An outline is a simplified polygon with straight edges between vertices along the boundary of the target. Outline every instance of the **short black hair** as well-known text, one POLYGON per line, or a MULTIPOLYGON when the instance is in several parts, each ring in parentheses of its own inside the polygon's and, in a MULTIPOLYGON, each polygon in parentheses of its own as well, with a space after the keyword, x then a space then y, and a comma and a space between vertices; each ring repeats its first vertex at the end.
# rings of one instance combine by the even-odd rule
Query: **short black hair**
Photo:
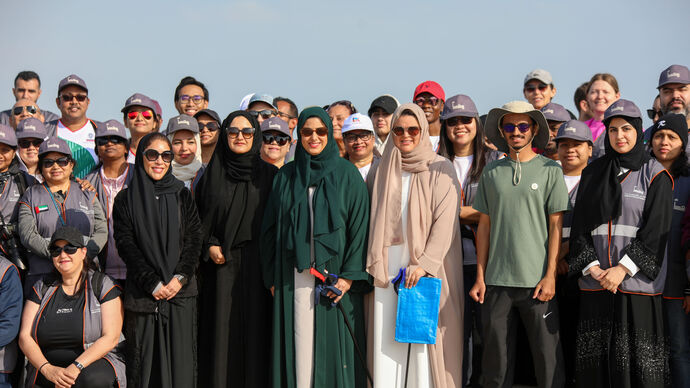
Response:
POLYGON ((574 97, 574 103, 579 113, 581 113, 580 102, 586 99, 587 90, 589 86, 589 82, 586 82, 582 84, 575 90, 574 97))
POLYGON ((275 97, 273 101, 273 105, 277 108, 278 101, 279 102, 284 102, 288 104, 289 106, 289 112, 290 116, 292 116, 296 118, 299 116, 299 112, 297 107, 295 103, 290 99, 285 97, 282 97, 278 96, 280 97, 275 97))
POLYGON ((175 90, 174 102, 178 101, 180 91, 184 86, 191 85, 195 85, 201 88, 203 92, 204 96, 204 100, 209 101, 209 93, 207 89, 203 83, 197 80, 191 76, 187 76, 182 78, 179 83, 175 90))
POLYGON ((29 81, 35 79, 38 81, 39 87, 40 89, 41 83, 40 78, 38 74, 36 72, 32 71, 20 71, 15 78, 14 83, 16 85, 17 80, 21 79, 25 81, 29 81))

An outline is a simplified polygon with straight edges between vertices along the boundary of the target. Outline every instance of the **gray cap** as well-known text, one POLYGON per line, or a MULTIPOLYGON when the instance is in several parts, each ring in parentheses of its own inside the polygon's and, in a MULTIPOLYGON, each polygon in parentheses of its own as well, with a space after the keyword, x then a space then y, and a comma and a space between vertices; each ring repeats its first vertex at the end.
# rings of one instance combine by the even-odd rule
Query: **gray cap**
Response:
POLYGON ((194 118, 197 119, 202 115, 204 114, 209 116, 220 124, 222 122, 218 114, 214 110, 208 109, 204 109, 195 113, 194 118))
POLYGON ((478 112, 474 103, 470 97, 466 95, 459 94, 451 97, 446 100, 440 119, 442 120, 446 120, 450 118, 459 116, 468 117, 474 117, 478 116, 478 112))
POLYGON ((74 74, 71 74, 61 80, 59 84, 58 90, 58 94, 59 94, 61 90, 68 86, 73 85, 80 87, 86 91, 88 94, 88 89, 86 84, 84 80, 78 76, 74 74))
POLYGON ((255 93, 250 99, 248 103, 247 108, 248 108, 255 102, 263 102, 269 105, 275 109, 277 109, 273 104, 273 99, 274 99, 271 95, 265 94, 261 94, 255 93))
POLYGON ((549 103, 543 107, 541 111, 546 119, 550 121, 565 122, 571 120, 571 118, 568 112, 562 105, 554 103, 549 103))
POLYGON ((14 129, 8 125, 0 124, 0 142, 7 145, 11 147, 17 147, 17 140, 14 129))
POLYGON ((18 139, 31 138, 45 139, 48 135, 45 127, 43 122, 38 119, 33 117, 29 117, 21 121, 17 126, 16 136, 18 139))
POLYGON ((53 247, 55 242, 63 240, 75 247, 81 248, 86 246, 84 241, 85 237, 79 230, 74 227, 70 226, 63 226, 58 229, 52 236, 48 247, 53 247))
POLYGON ((127 140, 127 132, 123 124, 116 120, 108 120, 98 126, 95 130, 95 138, 111 136, 117 136, 127 140))
POLYGON ((140 93, 135 93, 126 100, 125 105, 121 110, 122 113, 127 112, 130 107, 135 106, 140 106, 151 109, 154 113, 158 114, 156 113, 157 108, 153 100, 147 96, 140 93))
POLYGON ((603 122, 605 123, 613 117, 622 116, 634 118, 642 118, 639 108, 631 101, 623 99, 619 99, 608 107, 605 112, 603 122))
POLYGON ((166 130, 166 134, 170 135, 180 130, 188 130, 194 133, 199 133, 198 123, 195 118, 185 114, 181 114, 170 119, 167 126, 166 130))
POLYGON ((554 139, 557 142, 562 139, 571 139, 579 141, 588 141, 591 145, 593 142, 592 134, 590 129, 584 122, 576 120, 569 120, 560 126, 557 135, 554 139))
POLYGON ((680 65, 672 65, 661 72, 659 79, 659 83, 657 89, 667 84, 675 83, 684 84, 690 84, 690 70, 686 66, 680 65))
POLYGON ((287 122, 286 122, 278 117, 272 117, 263 121, 260 126, 262 133, 269 131, 276 131, 284 134, 289 136, 292 138, 287 122))
POLYGON ((548 85, 553 84, 552 76, 548 71, 541 69, 535 69, 526 75, 523 84, 527 84, 530 80, 535 79, 540 81, 548 85))
POLYGON ((72 157, 72 153, 68 145, 65 140, 55 137, 50 137, 43 142, 39 148, 38 156, 52 152, 56 152, 64 154, 72 157))

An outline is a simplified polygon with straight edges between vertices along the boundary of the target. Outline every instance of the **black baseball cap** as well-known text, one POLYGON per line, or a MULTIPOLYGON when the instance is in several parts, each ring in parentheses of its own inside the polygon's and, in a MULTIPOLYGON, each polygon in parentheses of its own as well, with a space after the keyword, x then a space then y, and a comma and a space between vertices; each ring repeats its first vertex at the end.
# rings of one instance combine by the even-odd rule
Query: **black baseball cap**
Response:
POLYGON ((84 235, 77 229, 73 227, 69 226, 65 226, 58 229, 52 236, 50 242, 49 247, 53 247, 55 242, 62 240, 67 241, 71 245, 75 247, 81 248, 86 246, 84 242, 84 235))
POLYGON ((371 116, 371 113, 374 109, 379 108, 383 109, 387 114, 392 114, 397 108, 399 104, 397 100, 393 96, 389 95, 382 95, 373 100, 370 107, 368 111, 368 115, 371 116))

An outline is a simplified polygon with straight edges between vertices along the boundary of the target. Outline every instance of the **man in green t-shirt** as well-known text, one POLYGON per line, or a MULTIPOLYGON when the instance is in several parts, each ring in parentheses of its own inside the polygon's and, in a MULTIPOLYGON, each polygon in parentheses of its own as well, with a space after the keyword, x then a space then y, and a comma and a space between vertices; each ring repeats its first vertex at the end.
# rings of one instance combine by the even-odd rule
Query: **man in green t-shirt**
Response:
POLYGON ((523 101, 515 101, 490 111, 486 124, 486 134, 490 141, 510 156, 488 164, 482 174, 473 207, 481 213, 477 234, 477 279, 469 295, 481 304, 484 324, 484 345, 482 367, 484 387, 512 386, 512 373, 515 350, 517 319, 521 319, 527 330, 527 334, 533 354, 536 375, 540 387, 561 387, 564 383, 564 366, 558 331, 559 326, 558 311, 554 298, 555 290, 557 261, 561 238, 563 213, 569 206, 568 195, 561 169, 556 162, 535 153, 532 148, 544 149, 549 138, 548 125, 542 113, 523 101))

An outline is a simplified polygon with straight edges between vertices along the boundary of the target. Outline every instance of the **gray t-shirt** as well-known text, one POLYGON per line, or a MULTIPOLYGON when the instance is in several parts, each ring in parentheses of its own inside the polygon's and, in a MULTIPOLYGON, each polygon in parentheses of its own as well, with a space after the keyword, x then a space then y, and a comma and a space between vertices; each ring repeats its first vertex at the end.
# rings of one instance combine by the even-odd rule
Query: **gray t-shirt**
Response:
POLYGON ((491 220, 489 254, 485 277, 486 285, 532 288, 542 279, 547 268, 548 222, 548 215, 568 210, 569 201, 561 167, 553 160, 538 155, 531 160, 521 163, 522 170, 520 183, 513 186, 513 176, 516 162, 508 157, 493 162, 486 166, 481 176, 473 208, 482 213, 489 215, 491 220))

